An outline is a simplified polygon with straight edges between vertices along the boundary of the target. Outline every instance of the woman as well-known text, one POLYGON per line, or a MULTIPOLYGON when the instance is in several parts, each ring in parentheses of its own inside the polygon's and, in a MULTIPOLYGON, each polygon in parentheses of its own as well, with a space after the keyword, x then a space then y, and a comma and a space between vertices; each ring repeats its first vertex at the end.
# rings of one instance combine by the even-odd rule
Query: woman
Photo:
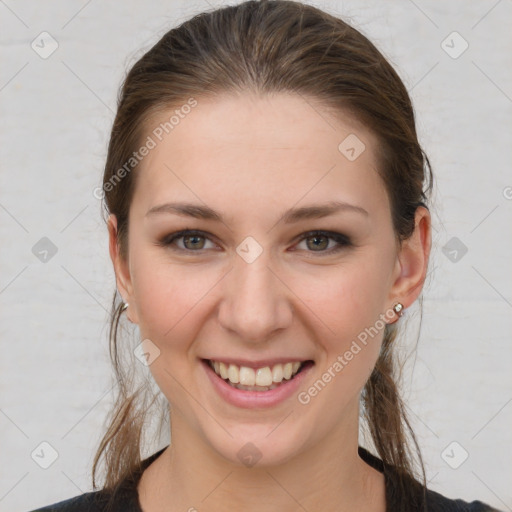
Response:
POLYGON ((315 8, 293 1, 248 2, 197 16, 169 32, 133 66, 123 86, 110 141, 103 184, 112 259, 117 281, 111 328, 111 351, 119 385, 119 398, 93 467, 93 483, 101 460, 106 462, 106 477, 101 489, 39 510, 250 511, 417 511, 493 510, 479 501, 450 500, 426 488, 421 458, 395 383, 393 343, 402 314, 420 297, 427 270, 432 239, 428 200, 432 182, 429 162, 418 143, 412 106, 403 82, 373 44, 346 23, 315 8), (170 417, 171 444, 141 462, 140 451, 151 396, 148 382, 136 388, 133 372, 136 359, 123 365, 120 333, 123 315, 140 329, 141 341, 134 354, 146 365, 169 405, 160 412, 170 417), (360 430, 367 428, 374 455, 358 444, 360 430))

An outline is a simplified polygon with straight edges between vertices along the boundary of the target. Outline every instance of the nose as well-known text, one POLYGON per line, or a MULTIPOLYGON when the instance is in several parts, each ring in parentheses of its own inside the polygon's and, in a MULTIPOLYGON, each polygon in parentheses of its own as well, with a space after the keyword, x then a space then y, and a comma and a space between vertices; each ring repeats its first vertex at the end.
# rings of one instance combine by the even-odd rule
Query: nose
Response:
POLYGON ((249 263, 239 256, 235 255, 234 267, 224 281, 223 295, 218 314, 218 318, 221 326, 246 342, 261 343, 266 341, 276 333, 288 327, 292 321, 292 305, 290 301, 291 292, 283 283, 277 270, 273 269, 265 250, 254 262, 249 263))

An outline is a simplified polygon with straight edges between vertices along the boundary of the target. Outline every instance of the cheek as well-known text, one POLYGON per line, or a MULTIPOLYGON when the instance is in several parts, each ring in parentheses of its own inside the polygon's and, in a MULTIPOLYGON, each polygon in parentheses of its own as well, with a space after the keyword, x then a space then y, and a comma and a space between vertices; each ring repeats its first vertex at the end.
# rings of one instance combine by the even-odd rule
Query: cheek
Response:
POLYGON ((171 265, 163 258, 142 251, 133 257, 132 262, 133 270, 132 279, 136 301, 141 339, 150 339, 161 351, 149 368, 155 381, 166 397, 176 410, 187 411, 189 406, 187 394, 182 391, 191 378, 190 369, 197 355, 193 351, 194 341, 200 337, 200 331, 204 326, 204 319, 208 313, 209 304, 208 295, 214 290, 219 278, 211 269, 207 272, 191 265, 171 265))
POLYGON ((326 268, 309 275, 304 273, 294 277, 290 276, 293 291, 308 307, 311 312, 315 314, 325 329, 325 333, 335 338, 346 340, 357 335, 366 328, 374 324, 384 310, 386 300, 389 289, 389 276, 384 274, 386 265, 374 257, 354 258, 336 267, 326 268))
POLYGON ((381 317, 386 288, 379 283, 383 276, 378 270, 367 265, 350 267, 333 273, 331 278, 314 282, 304 283, 302 294, 307 294, 309 307, 320 318, 323 328, 315 331, 316 340, 322 354, 317 370, 319 377, 307 387, 300 390, 298 397, 299 403, 306 406, 302 411, 310 413, 314 417, 322 413, 327 425, 340 424, 350 404, 358 404, 359 395, 371 373, 379 356, 385 324, 381 317))
MULTIPOLYGON (((222 273, 183 261, 179 264, 172 260, 170 254, 166 249, 154 245, 154 241, 138 225, 130 224, 129 262, 131 282, 133 290, 133 301, 140 333, 140 340, 149 340, 154 343, 159 351, 156 357, 149 366, 149 370, 158 387, 176 411, 191 411, 190 396, 183 390, 190 388, 190 382, 193 377, 190 370, 197 361, 191 348, 198 337, 209 300, 209 293, 215 290, 215 285, 222 273)), ((195 421, 193 417, 188 417, 191 424, 195 421)))
POLYGON ((192 320, 199 314, 201 304, 208 294, 214 287, 217 280, 217 276, 203 270, 198 266, 169 264, 165 257, 159 254, 157 256, 150 250, 142 249, 134 252, 132 260, 132 280, 137 307, 141 335, 160 343, 171 339, 174 344, 179 344, 182 339, 190 339, 190 333, 186 336, 184 330, 189 329, 198 324, 192 320))
POLYGON ((294 290, 319 320, 315 327, 317 342, 322 348, 323 355, 319 370, 322 374, 321 380, 329 386, 331 392, 323 393, 323 399, 318 400, 318 405, 328 401, 328 396, 337 395, 336 403, 343 403, 356 395, 369 377, 379 355, 383 333, 386 323, 381 315, 385 312, 385 304, 389 290, 389 279, 388 270, 391 260, 382 249, 366 252, 359 257, 355 256, 336 268, 324 269, 325 273, 296 279, 294 290))

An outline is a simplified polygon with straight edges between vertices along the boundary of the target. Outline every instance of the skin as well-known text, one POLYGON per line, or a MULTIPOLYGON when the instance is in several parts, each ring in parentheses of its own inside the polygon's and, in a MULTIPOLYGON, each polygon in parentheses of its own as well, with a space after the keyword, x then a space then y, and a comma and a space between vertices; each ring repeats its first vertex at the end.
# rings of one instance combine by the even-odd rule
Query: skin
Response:
MULTIPOLYGON (((197 99, 199 104, 142 161, 129 214, 128 249, 126 260, 120 255, 115 216, 109 218, 110 250, 120 293, 128 304, 127 318, 140 326, 141 339, 151 339, 161 353, 148 368, 171 405, 171 445, 144 473, 138 488, 141 505, 147 511, 201 510, 296 511, 302 507, 309 511, 385 511, 384 477, 358 457, 359 395, 376 362, 382 341, 383 329, 305 406, 294 396, 273 407, 243 409, 226 403, 214 390, 200 362, 200 358, 269 358, 312 359, 315 363, 300 391, 307 390, 350 346, 357 336, 399 301, 408 308, 420 294, 426 273, 431 240, 429 211, 418 207, 413 236, 398 245, 392 225, 388 196, 376 168, 376 139, 364 126, 343 113, 336 116, 311 98, 285 93, 262 97, 247 93, 238 96, 228 95, 197 99), (289 225, 280 220, 285 210, 337 200, 363 208, 367 214, 347 209, 323 218, 301 220, 289 225), (147 214, 154 206, 177 201, 206 205, 221 214, 224 222, 186 217, 167 212, 147 214), (311 230, 327 230, 347 235, 353 244, 331 253, 335 240, 300 236, 311 230), (337 147, 350 134, 355 134, 367 147, 355 161, 349 161, 337 147), (235 248, 251 235, 264 251, 250 264, 238 255, 235 248), (157 241, 184 228, 202 230, 207 237, 186 241, 182 238, 165 247, 157 241), (245 468, 236 454, 249 441, 263 454, 256 466, 245 468)), ((147 133, 170 115, 167 111, 149 122, 147 133)), ((389 324, 398 319, 386 317, 389 324)))

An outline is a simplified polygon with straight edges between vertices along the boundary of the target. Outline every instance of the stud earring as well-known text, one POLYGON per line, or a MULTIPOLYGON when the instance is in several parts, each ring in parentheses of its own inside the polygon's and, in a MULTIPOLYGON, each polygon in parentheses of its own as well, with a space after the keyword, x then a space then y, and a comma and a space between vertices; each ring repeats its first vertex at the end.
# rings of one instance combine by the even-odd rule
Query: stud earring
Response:
POLYGON ((398 302, 393 306, 393 310, 398 317, 401 317, 403 314, 403 304, 402 304, 398 302))

